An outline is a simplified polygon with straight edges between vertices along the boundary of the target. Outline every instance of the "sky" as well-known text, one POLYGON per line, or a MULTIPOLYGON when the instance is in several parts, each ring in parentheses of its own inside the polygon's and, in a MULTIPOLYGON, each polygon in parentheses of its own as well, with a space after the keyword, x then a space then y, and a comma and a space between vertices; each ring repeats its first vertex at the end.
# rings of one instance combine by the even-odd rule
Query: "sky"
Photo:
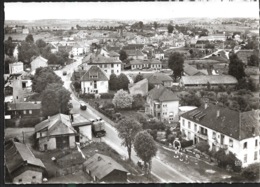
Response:
POLYGON ((217 1, 213 2, 72 2, 60 3, 62 2, 42 3, 4 3, 5 9, 5 20, 26 20, 49 19, 106 19, 131 20, 166 19, 186 17, 206 17, 210 18, 223 17, 248 17, 259 18, 259 1, 253 2, 222 2, 217 1))

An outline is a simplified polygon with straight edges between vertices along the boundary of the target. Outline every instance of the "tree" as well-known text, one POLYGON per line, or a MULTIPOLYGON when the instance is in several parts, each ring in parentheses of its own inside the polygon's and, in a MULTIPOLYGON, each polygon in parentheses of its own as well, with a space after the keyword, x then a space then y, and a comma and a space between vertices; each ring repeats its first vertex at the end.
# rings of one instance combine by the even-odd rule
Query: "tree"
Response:
POLYGON ((113 100, 112 101, 115 107, 118 108, 131 108, 132 106, 133 99, 132 95, 128 94, 128 92, 127 92, 122 89, 120 89, 114 96, 113 100))
POLYGON ((144 161, 145 171, 146 174, 149 174, 151 170, 151 165, 152 159, 155 155, 156 157, 157 150, 158 150, 154 140, 152 136, 146 131, 140 131, 136 136, 134 142, 134 148, 138 156, 139 157, 144 161), (146 166, 149 164, 149 167, 146 166))
POLYGON ((109 90, 117 90, 118 86, 118 78, 117 77, 113 72, 110 76, 109 83, 109 90))
POLYGON ((120 50, 119 53, 120 57, 118 58, 122 61, 126 60, 128 56, 127 54, 124 50, 120 50))
POLYGON ((68 104, 71 98, 70 95, 71 93, 62 86, 61 84, 57 83, 51 83, 53 84, 48 84, 44 91, 42 92, 41 96, 42 104, 42 108, 44 116, 49 116, 54 115, 60 112, 61 113, 68 114, 69 110, 69 108, 68 104))
POLYGON ((26 42, 29 43, 34 43, 34 39, 32 34, 28 34, 25 39, 26 42))
POLYGON ((4 53, 9 56, 13 56, 14 48, 15 50, 15 45, 12 40, 12 37, 8 37, 8 38, 4 43, 4 53))
POLYGON ((254 163, 256 164, 252 164, 247 167, 243 169, 242 174, 242 176, 246 178, 249 181, 254 182, 252 181, 257 181, 259 180, 260 172, 260 164, 258 163, 254 163))
POLYGON ((219 149, 214 155, 214 156, 218 161, 218 165, 221 167, 227 167, 229 166, 233 168, 233 169, 235 168, 237 164, 235 163, 239 162, 239 158, 238 160, 235 155, 231 152, 229 151, 227 154, 226 151, 223 149, 219 149))
POLYGON ((78 92, 81 90, 81 85, 79 81, 75 81, 73 84, 74 87, 77 93, 78 92))
POLYGON ((228 74, 233 76, 238 80, 243 79, 241 78, 245 77, 244 66, 243 62, 238 58, 236 54, 232 54, 231 56, 230 54, 230 60, 228 74))
POLYGON ((119 138, 120 138, 123 140, 122 143, 123 146, 127 147, 128 154, 129 158, 130 161, 131 159, 131 155, 132 147, 134 140, 135 137, 138 132, 141 131, 142 128, 140 122, 139 124, 136 120, 129 118, 123 118, 116 126, 116 130, 117 128, 119 138))
POLYGON ((18 61, 21 61, 25 63, 25 64, 29 64, 31 62, 31 58, 34 56, 39 56, 39 50, 37 46, 33 43, 29 43, 24 41, 22 41, 20 45, 18 47, 18 61))
POLYGON ((52 69, 48 67, 39 67, 41 68, 37 68, 35 74, 32 78, 32 90, 35 92, 40 93, 45 89, 48 84, 55 83, 59 83, 57 84, 63 85, 63 82, 60 77, 56 75, 52 69))
POLYGON ((258 56, 256 54, 252 54, 250 57, 248 64, 250 66, 254 66, 258 67, 259 65, 259 60, 260 60, 258 56))
POLYGON ((200 142, 196 144, 196 147, 199 151, 203 152, 207 152, 208 151, 210 147, 208 143, 205 141, 200 141, 200 142))
POLYGON ((199 97, 194 93, 190 93, 188 94, 187 94, 181 97, 180 104, 183 106, 195 106, 200 107, 202 102, 200 97, 199 97))
POLYGON ((53 54, 50 54, 48 58, 48 64, 57 64, 58 60, 58 59, 57 55, 53 54))
POLYGON ((118 77, 117 87, 118 85, 117 89, 121 89, 128 90, 129 79, 128 78, 125 74, 121 73, 118 77))
POLYGON ((168 33, 172 33, 174 28, 170 23, 167 28, 168 29, 168 33))
POLYGON ((45 41, 41 39, 38 39, 38 41, 37 39, 35 43, 38 48, 45 48, 47 45, 45 41))
POLYGON ((173 70, 173 75, 176 81, 177 78, 181 78, 181 77, 183 73, 183 66, 184 60, 183 56, 179 53, 177 52, 175 52, 171 54, 168 61, 168 67, 173 70))
POLYGON ((142 95, 140 94, 136 94, 138 95, 134 95, 133 98, 132 108, 135 109, 139 109, 143 107, 145 103, 145 101, 142 95))
POLYGON ((5 54, 4 61, 4 72, 5 74, 9 74, 10 73, 9 70, 9 64, 16 62, 15 61, 14 57, 10 57, 6 55, 5 54))
POLYGON ((143 30, 143 22, 141 20, 139 23, 139 27, 141 30, 142 32, 143 30))
POLYGON ((155 22, 152 24, 154 25, 154 29, 157 30, 158 26, 158 24, 159 23, 155 22))
POLYGON ((143 75, 139 73, 135 78, 134 83, 136 83, 144 79, 143 75))

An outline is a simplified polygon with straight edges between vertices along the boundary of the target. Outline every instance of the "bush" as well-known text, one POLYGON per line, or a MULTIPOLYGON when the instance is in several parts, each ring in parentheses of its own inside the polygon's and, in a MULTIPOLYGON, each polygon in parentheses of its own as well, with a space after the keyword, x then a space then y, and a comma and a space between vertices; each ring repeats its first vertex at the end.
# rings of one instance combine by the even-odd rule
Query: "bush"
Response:
POLYGON ((196 144, 196 148, 200 151, 205 153, 206 152, 208 151, 210 147, 208 143, 205 141, 200 141, 200 142, 196 144))
POLYGON ((155 141, 157 138, 157 132, 159 132, 155 129, 151 130, 152 129, 148 129, 147 131, 153 138, 155 141))
POLYGON ((232 167, 233 170, 239 171, 241 169, 241 165, 237 165, 236 163, 240 163, 240 160, 237 159, 235 155, 231 152, 230 151, 227 155, 226 152, 226 151, 222 149, 220 149, 220 150, 216 152, 214 156, 218 161, 218 165, 221 167, 225 168, 229 166, 232 167))
POLYGON ((80 94, 80 98, 89 99, 94 99, 95 97, 95 95, 94 94, 90 94, 84 93, 86 94, 80 94))
POLYGON ((138 95, 134 95, 133 98, 132 108, 135 109, 139 109, 143 107, 145 103, 145 101, 141 94, 136 94, 138 95))
POLYGON ((248 166, 249 167, 243 169, 242 174, 242 176, 246 178, 247 179, 252 182, 252 181, 256 181, 259 180, 260 172, 260 164, 258 163, 256 164, 252 164, 248 166))
POLYGON ((114 108, 114 104, 110 101, 105 101, 102 108, 105 109, 114 108))
POLYGON ((104 93, 100 94, 102 99, 113 99, 114 95, 113 93, 104 93))
POLYGON ((193 145, 193 141, 192 140, 186 141, 187 140, 182 140, 181 143, 181 147, 184 148, 188 147, 193 145))

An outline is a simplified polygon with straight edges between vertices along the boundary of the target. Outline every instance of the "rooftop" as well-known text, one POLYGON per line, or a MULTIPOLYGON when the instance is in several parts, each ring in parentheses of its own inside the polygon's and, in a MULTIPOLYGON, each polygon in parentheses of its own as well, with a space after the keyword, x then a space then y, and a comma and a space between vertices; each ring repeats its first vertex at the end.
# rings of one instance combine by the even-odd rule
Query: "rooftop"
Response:
POLYGON ((7 110, 11 111, 16 110, 40 110, 42 108, 42 104, 38 102, 21 102, 17 103, 8 103, 7 106, 7 110))
POLYGON ((80 80, 83 81, 95 81, 93 80, 100 81, 107 81, 109 80, 107 76, 106 75, 106 74, 102 69, 97 66, 93 65, 88 65, 86 70, 82 72, 81 71, 81 76, 80 80), (85 74, 82 74, 83 73, 85 74))
POLYGON ((184 85, 205 85, 209 83, 213 85, 214 84, 237 84, 237 79, 234 77, 230 75, 203 75, 199 76, 184 76, 181 78, 184 85))
POLYGON ((150 96, 153 100, 157 100, 161 102, 166 101, 178 101, 179 99, 177 95, 178 94, 176 94, 170 90, 161 85, 157 85, 159 86, 156 86, 151 90, 148 92, 148 96, 150 96))

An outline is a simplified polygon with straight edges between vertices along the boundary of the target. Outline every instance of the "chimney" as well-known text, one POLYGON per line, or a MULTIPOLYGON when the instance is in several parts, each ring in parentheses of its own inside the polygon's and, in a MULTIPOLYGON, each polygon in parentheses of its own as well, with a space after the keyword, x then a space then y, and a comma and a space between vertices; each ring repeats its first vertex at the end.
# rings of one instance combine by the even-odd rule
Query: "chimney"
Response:
POLYGON ((216 117, 218 118, 220 115, 220 110, 218 108, 216 117))
POLYGON ((102 160, 101 156, 98 156, 98 161, 101 161, 102 160))

